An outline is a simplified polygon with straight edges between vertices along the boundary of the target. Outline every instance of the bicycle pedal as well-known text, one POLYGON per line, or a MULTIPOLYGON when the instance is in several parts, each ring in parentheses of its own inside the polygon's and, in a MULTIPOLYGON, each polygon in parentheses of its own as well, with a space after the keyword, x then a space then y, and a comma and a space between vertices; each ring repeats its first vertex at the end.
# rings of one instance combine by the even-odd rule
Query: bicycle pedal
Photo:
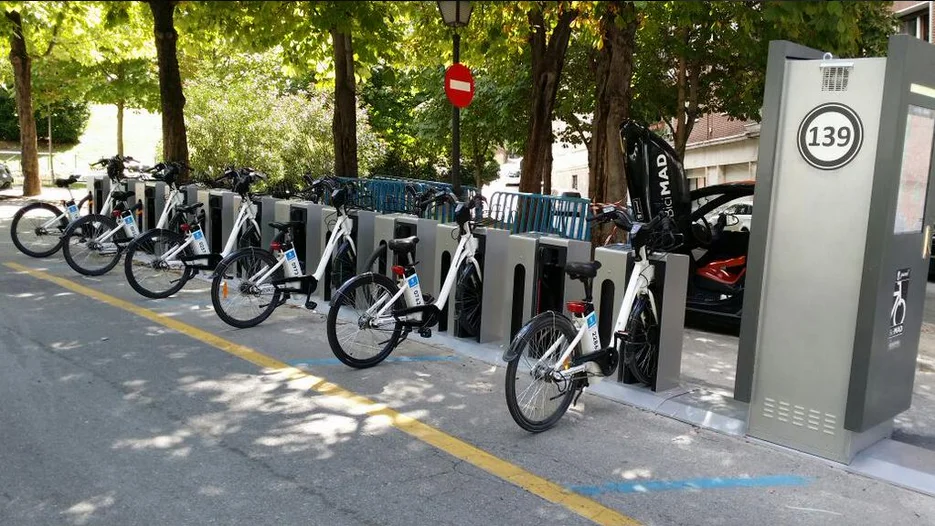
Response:
POLYGON ((429 328, 424 328, 424 327, 419 329, 419 333, 420 337, 424 338, 428 338, 432 336, 432 330, 429 328))
POLYGON ((314 301, 310 299, 307 299, 304 305, 307 310, 315 310, 317 307, 317 302, 314 301))

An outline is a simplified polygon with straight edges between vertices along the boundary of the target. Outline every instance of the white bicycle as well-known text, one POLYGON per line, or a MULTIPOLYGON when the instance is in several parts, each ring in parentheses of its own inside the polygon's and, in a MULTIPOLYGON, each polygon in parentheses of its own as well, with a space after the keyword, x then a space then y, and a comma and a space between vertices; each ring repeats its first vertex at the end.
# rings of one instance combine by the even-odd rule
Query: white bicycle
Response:
MULTIPOLYGON (((82 178, 77 175, 73 175, 68 178, 59 178, 55 180, 56 187, 68 189, 70 198, 62 203, 64 210, 45 202, 34 202, 23 207, 14 214, 11 226, 11 237, 14 244, 21 252, 31 257, 40 258, 51 256, 62 247, 64 233, 70 225, 81 217, 80 209, 87 203, 89 215, 94 213, 93 200, 90 192, 76 203, 70 187, 82 178)), ((116 189, 116 180, 111 178, 112 182, 108 196, 104 198, 101 215, 110 215, 113 193, 116 189)), ((115 157, 110 159, 103 159, 91 164, 92 167, 103 166, 132 158, 115 157)))
POLYGON ((305 307, 311 311, 318 305, 310 298, 330 270, 331 286, 339 286, 356 274, 357 249, 352 236, 353 223, 347 212, 348 202, 348 185, 335 189, 341 183, 331 177, 312 182, 311 189, 319 195, 327 189, 331 195, 330 205, 336 209, 337 218, 315 271, 311 274, 304 273, 293 243, 295 228, 304 224, 297 221, 269 223, 278 232, 268 250, 256 247, 241 249, 231 254, 219 263, 212 282, 211 295, 214 310, 225 323, 238 328, 254 327, 267 318, 294 293, 306 295, 305 307))
POLYGON ((192 221, 190 215, 204 205, 200 202, 178 208, 185 219, 179 222, 179 232, 158 227, 141 235, 128 246, 125 264, 125 273, 130 284, 141 295, 152 298, 166 298, 176 293, 201 270, 212 271, 217 267, 221 260, 238 248, 260 245, 260 230, 255 218, 255 206, 250 190, 252 184, 258 180, 265 178, 264 174, 248 168, 235 169, 231 168, 213 182, 232 180, 232 189, 241 195, 241 201, 233 227, 220 254, 212 253, 206 235, 203 231, 199 221, 192 221))
POLYGON ((111 181, 111 189, 108 197, 102 205, 101 213, 83 216, 70 224, 62 236, 62 250, 65 260, 72 269, 81 274, 91 276, 100 276, 110 271, 117 263, 125 247, 139 234, 139 230, 133 208, 126 205, 126 200, 133 196, 133 192, 115 190, 119 183, 125 179, 124 171, 128 162, 137 163, 132 158, 116 156, 109 159, 103 159, 99 162, 106 162, 107 174, 111 181))
POLYGON ((681 244, 681 234, 675 233, 673 220, 662 214, 646 224, 634 223, 625 210, 614 205, 609 205, 588 221, 609 222, 629 232, 634 264, 615 324, 612 344, 603 346, 599 335, 597 314, 592 303, 592 281, 600 267, 600 262, 569 262, 565 268, 566 275, 584 284, 585 299, 567 302, 566 307, 572 315, 571 319, 560 313, 548 311, 535 316, 520 329, 502 358, 508 363, 505 380, 506 401, 511 415, 519 426, 531 432, 541 432, 555 425, 588 384, 589 377, 601 378, 614 374, 621 360, 638 381, 651 386, 655 378, 659 341, 657 304, 651 288, 654 281, 654 270, 646 257, 650 252, 671 250, 681 244))
MULTIPOLYGON (((395 282, 385 275, 369 272, 355 276, 340 287, 332 300, 326 324, 329 344, 336 357, 346 365, 357 368, 366 368, 379 364, 406 338, 414 327, 422 337, 431 337, 431 328, 437 324, 457 278, 460 286, 471 287, 477 310, 475 314, 479 320, 482 288, 481 266, 476 257, 478 244, 473 234, 474 224, 471 220, 473 203, 457 203, 454 215, 458 226, 459 242, 437 300, 421 292, 421 286, 412 256, 418 240, 416 236, 390 240, 386 245, 391 252, 407 260, 407 264, 393 266, 392 271, 397 277, 395 282)), ((457 200, 452 194, 446 194, 452 203, 457 200)), ((469 293, 462 291, 463 296, 469 293)))

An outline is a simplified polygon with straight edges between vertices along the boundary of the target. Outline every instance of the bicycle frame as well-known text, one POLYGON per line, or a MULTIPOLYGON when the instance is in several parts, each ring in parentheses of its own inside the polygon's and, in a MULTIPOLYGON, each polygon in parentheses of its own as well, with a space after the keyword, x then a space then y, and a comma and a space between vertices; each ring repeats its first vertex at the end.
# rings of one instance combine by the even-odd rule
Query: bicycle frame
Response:
MULTIPOLYGON (((438 311, 444 309, 455 281, 459 269, 465 261, 469 261, 475 268, 481 280, 483 279, 480 266, 475 257, 477 246, 477 242, 473 235, 472 228, 466 223, 456 250, 438 298, 433 304, 438 311)), ((387 316, 387 311, 404 294, 409 298, 408 290, 419 285, 418 274, 414 273, 410 276, 404 276, 399 279, 400 285, 399 289, 388 301, 384 295, 368 309, 367 314, 371 315, 375 326, 394 324, 398 321, 394 315, 387 316)), ((406 316, 399 321, 415 321, 406 316)), ((407 307, 414 307, 419 305, 411 305, 407 298, 407 307)), ((418 297, 417 302, 422 300, 418 297)))
POLYGON ((169 195, 166 199, 166 202, 156 225, 156 229, 164 229, 169 219, 170 211, 174 211, 175 207, 183 204, 183 198, 181 192, 176 188, 171 188, 169 195))
MULTIPOLYGON (((638 295, 644 294, 648 296, 653 314, 658 317, 655 299, 648 285, 654 281, 654 268, 650 265, 646 255, 645 247, 641 247, 640 252, 640 260, 635 262, 621 305, 621 308, 615 323, 614 332, 624 331, 632 310, 633 305, 638 295)), ((585 370, 587 363, 565 369, 565 365, 569 360, 573 351, 579 343, 583 344, 585 353, 600 350, 593 348, 594 344, 585 336, 590 326, 585 316, 574 316, 573 321, 578 330, 572 341, 567 345, 559 358, 551 368, 555 372, 565 377, 569 377, 585 370)), ((533 366, 533 370, 559 350, 565 341, 563 336, 555 341, 537 361, 533 366)), ((594 323, 597 324, 596 311, 587 316, 595 316, 594 323)))
MULTIPOLYGON (((59 222, 63 219, 68 219, 69 223, 78 217, 71 217, 71 213, 78 214, 77 206, 75 205, 75 210, 69 210, 70 207, 66 207, 66 211, 49 220, 41 225, 40 228, 47 230, 51 227, 59 222)), ((112 205, 111 198, 116 187, 112 186, 105 200, 105 204, 101 211, 101 215, 110 215, 112 205)), ((70 188, 67 188, 70 197, 70 201, 74 201, 74 196, 70 188)))
MULTIPOLYGON (((249 220, 259 234, 260 230, 258 224, 256 223, 252 204, 248 199, 244 198, 241 203, 237 219, 225 245, 224 251, 220 254, 221 258, 225 257, 232 252, 240 233, 241 229, 249 220)), ((185 241, 171 250, 163 256, 163 260, 166 264, 181 263, 184 267, 184 263, 174 259, 194 241, 192 233, 187 232, 185 241)), ((205 254, 203 257, 207 260, 209 255, 205 254)))
MULTIPOLYGON (((332 255, 337 248, 339 243, 345 239, 349 241, 352 252, 356 255, 356 247, 351 237, 351 219, 345 215, 340 215, 335 224, 334 231, 330 237, 316 269, 312 276, 316 282, 320 282, 324 275, 327 264, 330 260, 332 255)), ((262 270, 249 278, 249 282, 256 284, 258 286, 264 283, 278 269, 283 266, 286 260, 284 251, 279 250, 276 255, 277 259, 277 263, 268 269, 262 270)))

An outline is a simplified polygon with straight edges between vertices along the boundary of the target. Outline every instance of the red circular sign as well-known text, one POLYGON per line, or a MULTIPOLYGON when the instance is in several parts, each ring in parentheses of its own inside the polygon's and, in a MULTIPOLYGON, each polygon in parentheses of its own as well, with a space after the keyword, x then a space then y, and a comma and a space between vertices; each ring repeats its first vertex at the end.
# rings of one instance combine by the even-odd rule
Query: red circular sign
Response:
POLYGON ((450 102, 455 106, 459 108, 466 108, 471 102, 474 95, 474 80, 470 70, 460 63, 456 63, 447 68, 445 76, 445 92, 450 102))

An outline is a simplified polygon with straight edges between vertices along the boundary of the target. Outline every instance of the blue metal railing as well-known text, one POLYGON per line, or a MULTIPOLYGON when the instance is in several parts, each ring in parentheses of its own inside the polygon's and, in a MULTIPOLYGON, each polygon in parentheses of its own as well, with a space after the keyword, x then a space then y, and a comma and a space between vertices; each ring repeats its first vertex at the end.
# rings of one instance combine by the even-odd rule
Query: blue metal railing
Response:
MULTIPOLYGON (((369 208, 381 213, 412 213, 415 204, 412 189, 417 196, 429 188, 451 191, 453 186, 449 183, 400 178, 392 178, 375 176, 370 178, 337 178, 343 182, 354 182, 357 188, 357 194, 351 196, 351 202, 363 208, 369 208)), ((450 206, 438 206, 429 210, 427 217, 441 221, 453 221, 454 208, 450 206)), ((462 186, 462 192, 466 200, 477 194, 477 189, 470 186, 462 186)), ((325 202, 330 203, 330 196, 326 196, 325 202)))
POLYGON ((590 240, 590 225, 587 221, 590 204, 590 199, 522 193, 495 192, 489 200, 488 207, 491 227, 509 230, 511 233, 536 232, 552 234, 571 239, 590 240))

